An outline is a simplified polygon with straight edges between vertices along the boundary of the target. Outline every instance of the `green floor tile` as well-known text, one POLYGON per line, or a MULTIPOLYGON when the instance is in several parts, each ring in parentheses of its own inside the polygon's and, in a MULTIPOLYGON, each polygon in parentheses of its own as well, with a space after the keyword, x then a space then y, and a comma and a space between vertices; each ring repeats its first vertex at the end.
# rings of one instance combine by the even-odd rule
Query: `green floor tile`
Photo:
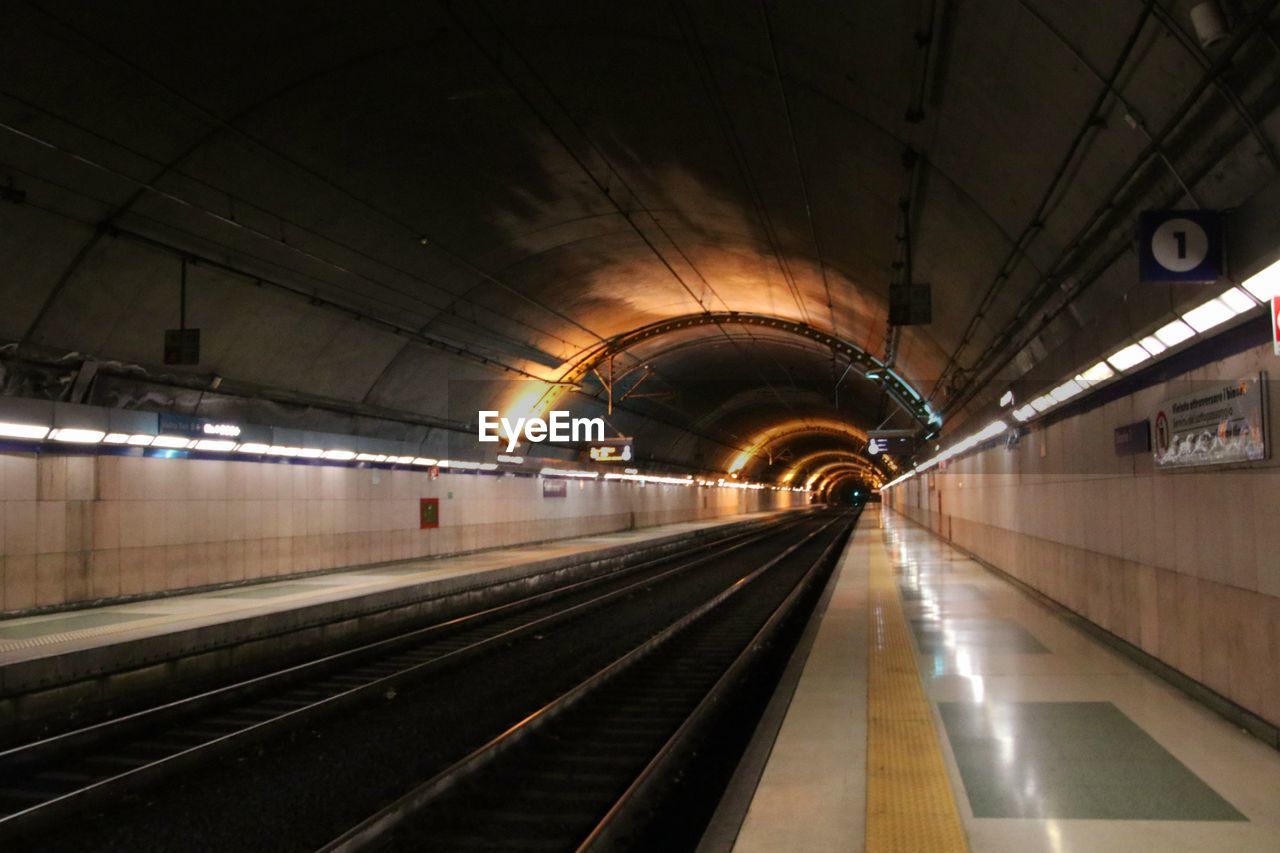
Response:
MULTIPOLYGON (((1037 638, 1016 622, 997 618, 961 618, 946 620, 947 629, 953 634, 958 647, 989 652, 1001 652, 1025 654, 1043 654, 1049 651, 1037 638)), ((939 622, 926 619, 912 619, 911 624, 920 654, 929 656, 945 652, 947 636, 939 622)))
POLYGON ((938 705, 974 817, 1127 820, 1243 821, 1245 817, 1110 702, 1014 703, 981 704, 945 702, 938 705))

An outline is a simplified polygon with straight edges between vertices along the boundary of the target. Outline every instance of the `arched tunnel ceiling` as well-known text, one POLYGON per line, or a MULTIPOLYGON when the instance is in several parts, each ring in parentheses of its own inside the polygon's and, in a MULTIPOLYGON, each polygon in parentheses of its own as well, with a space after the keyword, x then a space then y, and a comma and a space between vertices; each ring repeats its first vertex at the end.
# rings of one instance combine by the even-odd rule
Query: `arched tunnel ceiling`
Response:
MULTIPOLYGON (((1275 0, 1231 3, 1237 37, 1208 54, 1189 36, 1188 2, 1018 0, 758 3, 495 2, 356 5, 35 2, 8 5, 0 42, 0 174, 26 197, 0 206, 0 341, 159 369, 163 329, 177 327, 181 259, 188 258, 188 324, 202 329, 202 360, 187 384, 216 375, 267 400, 305 401, 453 427, 513 396, 508 381, 563 378, 588 352, 651 323, 720 311, 775 317, 831 335, 884 362, 955 422, 991 397, 986 366, 1020 355, 994 378, 1011 379, 1064 333, 1118 309, 1136 326, 1165 310, 1159 298, 1129 298, 1133 261, 1122 252, 1100 265, 1140 208, 1177 202, 1186 185, 1202 204, 1228 208, 1275 171, 1275 55, 1262 38, 1275 26, 1275 0), (933 283, 933 323, 887 333, 886 294, 908 263, 913 280, 933 283), (1046 289, 1096 268, 1101 285, 1036 337, 1031 315, 1046 289), (1203 99, 1196 92, 1209 69, 1218 76, 1203 99), (1015 333, 994 356, 988 348, 1004 331, 1015 333)), ((614 367, 644 381, 610 416, 617 429, 642 439, 659 462, 723 466, 762 431, 787 422, 844 421, 856 430, 913 422, 845 356, 766 329, 709 324, 627 347, 614 367)), ((590 377, 564 398, 577 411, 608 409, 590 377)))

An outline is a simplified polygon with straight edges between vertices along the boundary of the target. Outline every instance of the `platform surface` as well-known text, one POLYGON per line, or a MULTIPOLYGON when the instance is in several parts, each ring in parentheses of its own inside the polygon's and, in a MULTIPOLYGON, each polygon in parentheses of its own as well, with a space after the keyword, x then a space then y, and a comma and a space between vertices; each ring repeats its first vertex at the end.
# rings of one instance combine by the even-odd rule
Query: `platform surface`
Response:
POLYGON ((884 709, 868 691, 878 645, 892 644, 891 607, 876 603, 874 574, 877 563, 883 566, 907 629, 900 640, 911 647, 941 763, 965 836, 958 847, 931 847, 983 851, 1119 853, 1123 851, 1280 851, 1280 754, 1089 635, 932 534, 874 505, 864 513, 844 555, 828 606, 732 849, 739 851, 910 850, 910 839, 875 834, 894 804, 875 797, 873 718, 884 709))
POLYGON ((486 574, 527 564, 574 557, 631 544, 640 547, 662 539, 733 524, 763 520, 780 513, 764 512, 673 524, 443 558, 406 561, 186 594, 0 620, 0 667, 92 649, 326 603, 352 599, 435 581, 486 574))

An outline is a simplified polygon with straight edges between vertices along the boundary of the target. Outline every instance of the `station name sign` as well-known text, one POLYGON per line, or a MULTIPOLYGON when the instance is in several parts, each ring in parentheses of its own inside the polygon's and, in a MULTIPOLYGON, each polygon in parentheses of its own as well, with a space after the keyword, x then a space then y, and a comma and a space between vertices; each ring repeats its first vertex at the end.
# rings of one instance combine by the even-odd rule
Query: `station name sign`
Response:
POLYGON ((867 453, 872 456, 882 454, 906 456, 912 454, 915 449, 915 442, 914 431, 908 430, 873 430, 868 433, 867 453))
POLYGON ((160 433, 167 435, 183 435, 204 438, 240 438, 244 430, 240 425, 226 422, 221 422, 175 415, 161 414, 159 421, 160 433))
POLYGON ((603 418, 573 418, 568 411, 557 410, 550 412, 546 420, 540 417, 508 419, 495 410, 483 410, 478 412, 478 441, 482 443, 497 443, 505 441, 506 453, 512 453, 521 442, 539 443, 547 441, 558 442, 603 442, 605 427, 603 418))
POLYGON ((591 461, 604 463, 621 462, 631 462, 634 458, 633 439, 624 437, 593 442, 589 449, 589 457, 591 461))
POLYGON ((1211 385, 1205 382, 1202 390, 1165 401, 1159 406, 1154 419, 1154 456, 1156 467, 1162 469, 1256 461, 1267 458, 1265 411, 1265 374, 1258 374, 1227 383, 1211 385))

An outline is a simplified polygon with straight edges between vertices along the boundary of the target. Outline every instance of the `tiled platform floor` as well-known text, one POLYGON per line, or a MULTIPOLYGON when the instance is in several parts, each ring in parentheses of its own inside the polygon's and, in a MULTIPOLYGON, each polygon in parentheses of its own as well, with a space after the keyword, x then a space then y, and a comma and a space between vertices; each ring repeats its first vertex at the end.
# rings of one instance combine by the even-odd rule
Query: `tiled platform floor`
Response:
POLYGON ((845 556, 832 598, 734 850, 863 850, 865 806, 867 553, 885 548, 895 572, 952 785, 972 851, 1127 853, 1131 851, 1280 851, 1280 754, 1089 636, 923 529, 874 506, 865 513, 845 556))
POLYGON ((777 513, 766 512, 667 525, 440 559, 420 560, 191 594, 88 608, 80 610, 0 620, 0 666, 225 622, 288 609, 353 598, 435 580, 488 572, 522 564, 576 555, 633 543, 639 545, 661 538, 734 523, 763 519, 777 513))

